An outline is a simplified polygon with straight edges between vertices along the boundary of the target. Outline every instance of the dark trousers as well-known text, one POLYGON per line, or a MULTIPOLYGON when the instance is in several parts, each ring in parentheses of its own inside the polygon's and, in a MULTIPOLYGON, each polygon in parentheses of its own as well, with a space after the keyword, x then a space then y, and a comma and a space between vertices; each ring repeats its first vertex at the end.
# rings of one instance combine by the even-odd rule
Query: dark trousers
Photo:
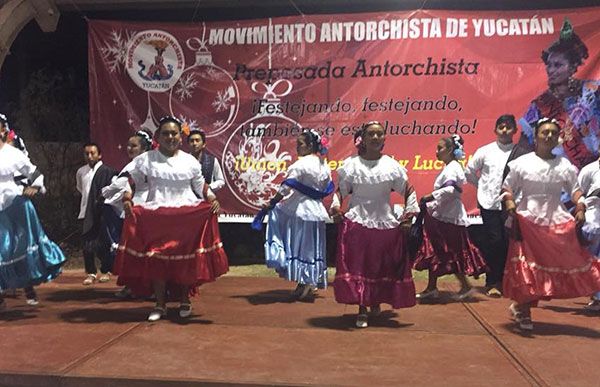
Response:
POLYGON ((88 233, 83 235, 83 252, 85 269, 87 274, 96 274, 97 270, 95 259, 96 256, 100 261, 100 269, 101 273, 111 272, 113 267, 116 251, 113 251, 113 244, 119 242, 123 221, 115 211, 113 207, 109 205, 103 205, 101 217, 88 233))
POLYGON ((100 261, 100 269, 101 273, 109 273, 112 269, 113 263, 113 259, 109 249, 107 249, 105 243, 102 242, 100 232, 92 232, 83 236, 83 253, 85 270, 87 274, 97 274, 97 268, 95 259, 97 256, 100 261))
POLYGON ((486 286, 493 286, 497 284, 501 285, 504 271, 508 248, 508 237, 505 228, 505 218, 501 210, 487 210, 480 207, 481 215, 483 222, 484 237, 481 245, 481 249, 489 269, 489 271, 486 275, 486 286))

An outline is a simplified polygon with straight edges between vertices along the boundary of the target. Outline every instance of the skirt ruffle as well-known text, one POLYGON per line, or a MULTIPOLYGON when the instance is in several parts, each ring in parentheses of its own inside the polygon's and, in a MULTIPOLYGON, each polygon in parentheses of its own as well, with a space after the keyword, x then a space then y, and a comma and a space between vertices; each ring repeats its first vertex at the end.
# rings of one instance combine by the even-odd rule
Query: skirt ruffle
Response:
POLYGON ((424 220, 424 241, 415 258, 413 266, 414 270, 428 270, 438 277, 449 274, 462 274, 477 277, 486 272, 487 268, 483 257, 480 251, 472 242, 469 237, 466 227, 439 221, 426 212, 424 220))
POLYGON ((389 304, 394 308, 402 308, 411 307, 416 304, 415 291, 415 286, 412 278, 411 267, 406 249, 406 234, 399 227, 391 229, 373 229, 367 228, 346 218, 339 226, 336 261, 336 276, 334 282, 334 289, 336 301, 340 303, 372 306, 384 303, 389 304))
POLYGON ((576 226, 574 221, 550 227, 536 224, 517 214, 522 241, 510 240, 508 257, 505 269, 503 287, 504 295, 520 303, 531 302, 541 299, 564 298, 574 298, 584 296, 589 296, 600 290, 600 260, 579 244, 576 232, 576 226))
POLYGON ((141 296, 150 296, 153 292, 152 281, 166 281, 169 293, 173 296, 180 293, 182 288, 188 288, 191 296, 197 294, 197 287, 204 283, 211 282, 228 271, 228 260, 222 246, 216 215, 210 211, 210 204, 203 202, 195 206, 160 208, 152 210, 137 206, 133 208, 134 216, 126 218, 123 227, 123 231, 114 266, 115 274, 119 275, 118 284, 128 286, 134 294, 141 296))
POLYGON ((298 217, 290 216, 276 207, 270 213, 266 231, 265 254, 267 267, 275 269, 279 276, 293 282, 317 286, 319 288, 327 288, 326 241, 326 228, 324 222, 303 220, 298 217))
POLYGON ((47 237, 40 222, 35 209, 31 201, 25 197, 19 196, 14 199, 11 205, 0 213, 0 290, 22 288, 50 281, 58 276, 66 259, 61 249, 47 237))

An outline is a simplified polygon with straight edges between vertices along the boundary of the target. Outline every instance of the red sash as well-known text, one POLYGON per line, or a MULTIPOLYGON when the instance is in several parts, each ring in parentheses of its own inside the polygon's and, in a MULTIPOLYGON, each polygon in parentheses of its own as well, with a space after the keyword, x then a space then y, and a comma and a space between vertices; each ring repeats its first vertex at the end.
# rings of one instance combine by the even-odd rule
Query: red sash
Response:
POLYGON ((547 91, 534 100, 534 101, 540 112, 540 117, 554 118, 558 121, 562 129, 560 135, 563 140, 563 148, 569 160, 579 169, 588 164, 596 159, 593 153, 587 148, 577 127, 574 125, 560 100, 558 99, 548 91, 547 91))

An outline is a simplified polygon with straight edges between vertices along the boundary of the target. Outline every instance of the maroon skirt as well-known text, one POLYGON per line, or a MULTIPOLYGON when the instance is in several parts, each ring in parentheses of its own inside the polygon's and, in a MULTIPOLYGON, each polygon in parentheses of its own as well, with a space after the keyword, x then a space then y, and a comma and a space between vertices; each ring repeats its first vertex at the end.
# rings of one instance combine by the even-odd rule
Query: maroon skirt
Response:
POLYGON ((345 218, 339 226, 336 260, 336 276, 333 284, 336 302, 366 306, 372 306, 384 303, 389 304, 394 308, 402 308, 411 307, 416 304, 415 287, 412 276, 411 268, 406 249, 406 234, 399 227, 391 229, 370 229, 345 218))
POLYGON ((189 295, 196 295, 198 285, 212 281, 228 271, 228 260, 221 243, 216 214, 211 213, 210 204, 201 201, 199 205, 170 208, 160 208, 152 210, 137 206, 133 208, 134 216, 125 218, 122 236, 115 261, 114 268, 115 274, 119 275, 118 284, 130 287, 133 293, 140 296, 149 296, 153 293, 152 281, 165 281, 170 294, 175 295, 185 288, 189 289, 189 295))
POLYGON ((440 221, 436 219, 426 212, 424 219, 424 241, 416 256, 413 266, 415 270, 429 270, 433 275, 440 276, 450 274, 462 274, 477 277, 481 274, 485 273, 487 268, 482 255, 478 248, 473 244, 468 235, 466 227, 440 221))

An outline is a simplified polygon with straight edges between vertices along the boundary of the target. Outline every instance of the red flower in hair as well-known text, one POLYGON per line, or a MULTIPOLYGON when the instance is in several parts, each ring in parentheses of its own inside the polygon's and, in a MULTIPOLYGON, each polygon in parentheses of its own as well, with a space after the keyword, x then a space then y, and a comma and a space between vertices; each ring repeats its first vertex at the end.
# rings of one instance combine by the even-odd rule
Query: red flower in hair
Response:
POLYGON ((323 136, 321 139, 321 146, 325 148, 329 148, 330 144, 330 142, 328 138, 323 136))

